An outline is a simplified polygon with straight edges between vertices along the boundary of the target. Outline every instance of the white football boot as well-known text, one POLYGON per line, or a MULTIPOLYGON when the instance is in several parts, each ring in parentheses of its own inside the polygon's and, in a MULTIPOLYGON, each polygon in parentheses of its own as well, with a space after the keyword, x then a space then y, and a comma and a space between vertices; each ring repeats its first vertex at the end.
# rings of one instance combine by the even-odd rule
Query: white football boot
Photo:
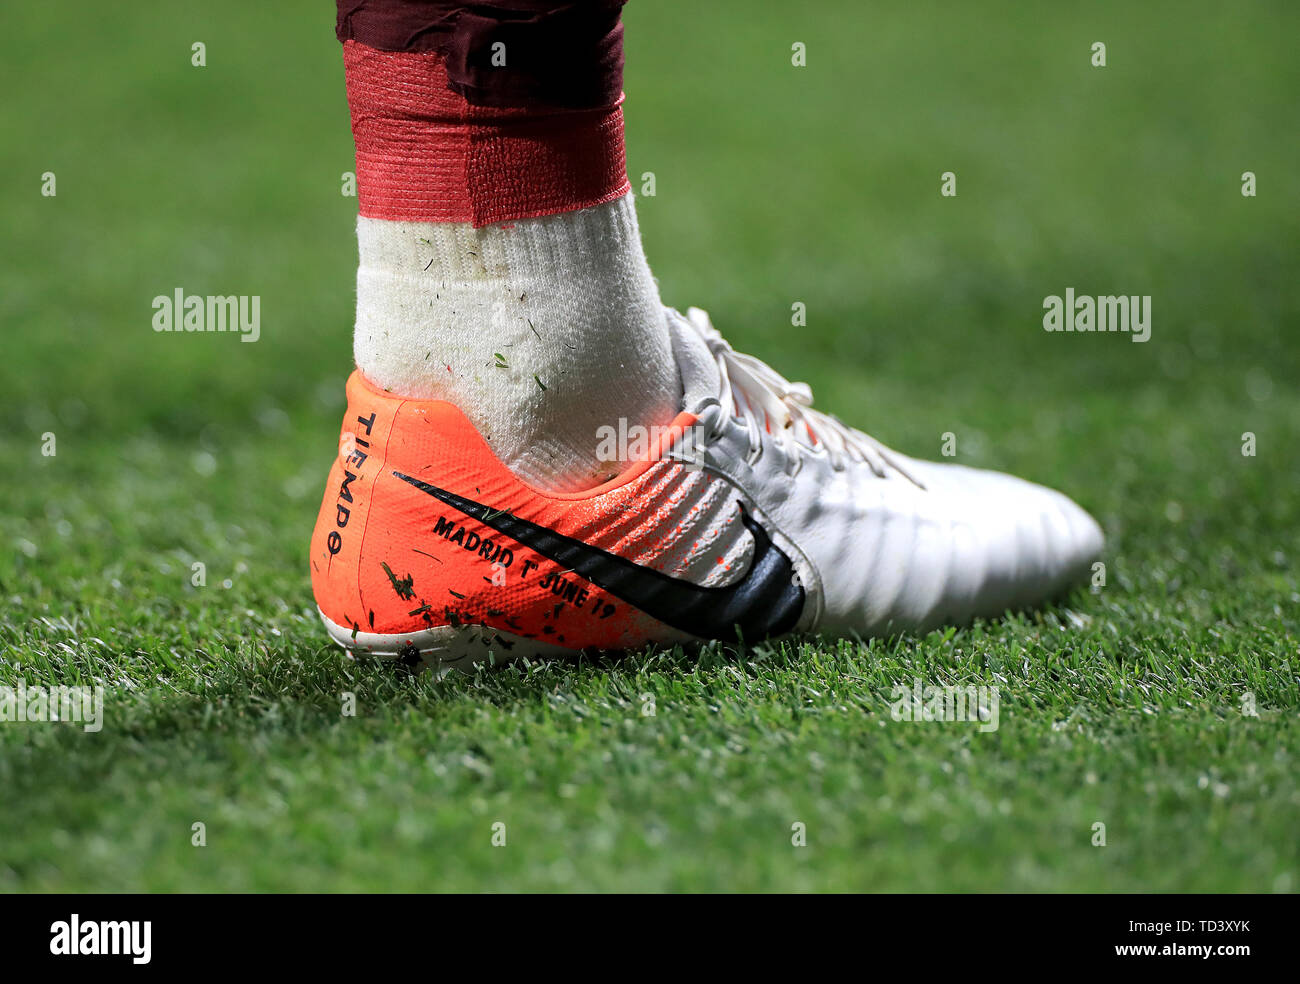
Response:
MULTIPOLYGON (((400 398, 353 374, 338 456, 331 471, 311 547, 312 582, 326 628, 338 644, 359 652, 459 667, 490 659, 717 639, 752 641, 794 633, 867 636, 992 616, 1046 600, 1085 574, 1102 546, 1102 531, 1089 515, 1062 494, 1003 474, 910 459, 813 408, 807 386, 790 383, 759 360, 733 351, 699 309, 667 313, 685 396, 678 418, 635 446, 611 452, 608 481, 584 492, 560 493, 533 488, 508 469, 461 410, 449 402, 400 398)), ((593 441, 611 438, 615 422, 593 421, 593 441)))

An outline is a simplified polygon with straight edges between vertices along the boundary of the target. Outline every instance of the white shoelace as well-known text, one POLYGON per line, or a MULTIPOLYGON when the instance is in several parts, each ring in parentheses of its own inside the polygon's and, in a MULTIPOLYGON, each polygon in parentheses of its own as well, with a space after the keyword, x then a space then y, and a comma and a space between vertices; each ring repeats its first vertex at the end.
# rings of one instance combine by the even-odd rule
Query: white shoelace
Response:
POLYGON ((765 428, 786 459, 788 473, 798 473, 804 453, 816 453, 814 444, 819 443, 826 449, 832 469, 843 471, 850 462, 866 464, 877 477, 885 478, 890 468, 920 487, 925 487, 892 458, 889 450, 873 438, 846 425, 835 417, 812 408, 813 398, 810 386, 801 382, 790 382, 758 358, 735 351, 712 325, 707 312, 691 306, 685 317, 700 331, 716 361, 722 382, 721 403, 724 410, 730 405, 733 415, 746 424, 749 441, 749 464, 753 464, 762 452, 762 434, 765 428), (798 440, 802 434, 807 442, 798 440))

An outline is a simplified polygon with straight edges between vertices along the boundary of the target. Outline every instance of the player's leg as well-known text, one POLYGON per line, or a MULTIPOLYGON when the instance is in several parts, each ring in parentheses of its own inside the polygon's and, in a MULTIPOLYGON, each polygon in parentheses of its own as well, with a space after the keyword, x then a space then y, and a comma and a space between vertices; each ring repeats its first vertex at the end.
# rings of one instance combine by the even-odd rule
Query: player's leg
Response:
POLYGON ((812 408, 810 392, 726 344, 701 310, 682 315, 661 306, 640 245, 623 163, 619 1, 558 4, 522 0, 488 3, 340 0, 339 22, 356 145, 361 212, 356 357, 339 455, 331 472, 311 548, 312 582, 328 631, 342 645, 380 655, 418 655, 460 665, 475 659, 718 638, 751 640, 796 631, 864 634, 930 626, 1039 602, 1080 577, 1101 546, 1101 529, 1083 510, 1059 493, 997 473, 912 460, 812 408))
POLYGON ((357 153, 360 261, 355 342, 356 365, 369 381, 400 396, 451 400, 465 412, 504 463, 529 482, 546 489, 588 489, 608 477, 610 467, 597 459, 596 426, 611 420, 646 426, 669 423, 680 408, 681 389, 663 307, 642 250, 623 154, 621 0, 560 3, 523 0, 482 3, 338 0, 337 34, 343 43, 347 89, 357 153))

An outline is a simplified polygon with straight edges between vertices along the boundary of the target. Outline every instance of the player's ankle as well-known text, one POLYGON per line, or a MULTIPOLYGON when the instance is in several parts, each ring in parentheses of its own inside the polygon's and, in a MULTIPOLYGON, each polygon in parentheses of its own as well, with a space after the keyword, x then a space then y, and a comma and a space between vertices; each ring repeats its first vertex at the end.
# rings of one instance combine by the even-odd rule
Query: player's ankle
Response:
POLYGON ((595 208, 475 229, 467 223, 395 222, 361 218, 358 228, 361 258, 354 351, 358 367, 372 383, 403 397, 452 401, 468 416, 503 461, 527 481, 545 488, 571 490, 600 484, 618 464, 600 460, 598 431, 602 426, 667 424, 680 409, 681 386, 659 295, 642 252, 632 200, 629 195, 595 208))

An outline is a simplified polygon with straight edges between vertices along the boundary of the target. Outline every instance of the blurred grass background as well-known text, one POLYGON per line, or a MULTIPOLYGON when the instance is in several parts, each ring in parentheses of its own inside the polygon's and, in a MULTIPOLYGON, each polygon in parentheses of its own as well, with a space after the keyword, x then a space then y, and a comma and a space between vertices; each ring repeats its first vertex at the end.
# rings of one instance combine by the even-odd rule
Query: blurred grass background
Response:
POLYGON ((592 669, 555 666, 473 682, 403 684, 321 648, 304 554, 336 432, 350 356, 356 200, 339 195, 353 156, 331 5, 322 1, 256 5, 54 3, 9 10, 0 44, 0 144, 3 510, 0 514, 0 683, 102 681, 114 688, 104 734, 0 725, 0 777, 13 792, 0 815, 0 888, 614 887, 934 889, 1286 889, 1296 888, 1296 445, 1300 435, 1298 10, 1293 3, 785 4, 631 2, 626 14, 629 173, 654 172, 657 195, 638 201, 646 248, 668 304, 705 306, 734 344, 813 384, 819 404, 906 452, 935 458, 944 431, 957 434, 960 462, 1011 470, 1068 490, 1099 515, 1110 536, 1107 590, 1076 596, 1077 620, 1031 619, 864 647, 780 646, 759 660, 719 652, 697 668, 670 653, 592 669), (1025 702, 996 736, 879 727, 891 680, 996 681, 1025 702), (179 286, 193 294, 260 294, 262 340, 152 332, 150 300, 179 286), (1153 295, 1153 339, 1044 333, 1041 300, 1065 291, 1153 295), (496 855, 472 838, 498 813, 525 816, 547 846, 496 855), (643 687, 677 710, 631 732, 625 719, 643 687), (1098 815, 1121 820, 1124 847, 1099 854, 1087 841, 1098 815), (207 815, 224 834, 202 861, 189 846, 189 822, 207 815), (822 823, 816 848, 791 856, 787 827, 804 815, 822 823), (338 721, 337 692, 348 687, 369 696, 360 720, 338 721), (1267 708, 1259 722, 1235 712, 1246 688, 1267 708), (957 198, 939 196, 941 172, 957 173, 957 198), (1239 194, 1244 170, 1257 173, 1258 198, 1239 194), (790 327, 792 302, 807 304, 808 327, 790 327), (208 587, 189 585, 194 561, 208 565, 208 587), (1090 66, 1092 42, 1107 44, 1107 67, 1090 66), (206 44, 207 67, 190 66, 192 42, 206 44), (43 172, 56 173, 57 197, 40 196, 43 172), (793 42, 807 44, 807 67, 790 65, 793 42), (1244 431, 1257 434, 1257 457, 1240 455, 1244 431), (57 434, 57 457, 40 455, 43 433, 57 434))

